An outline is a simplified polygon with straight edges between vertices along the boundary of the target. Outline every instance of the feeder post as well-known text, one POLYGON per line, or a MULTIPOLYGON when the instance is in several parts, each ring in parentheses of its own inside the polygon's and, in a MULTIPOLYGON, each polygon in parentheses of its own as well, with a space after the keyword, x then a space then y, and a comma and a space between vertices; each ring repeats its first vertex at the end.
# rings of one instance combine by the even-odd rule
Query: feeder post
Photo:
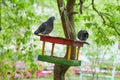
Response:
POLYGON ((66 59, 70 60, 71 52, 72 47, 70 45, 68 48, 68 58, 66 59))
POLYGON ((77 55, 77 60, 78 60, 80 53, 80 46, 78 46, 77 55))
POLYGON ((54 54, 54 49, 55 43, 52 43, 52 47, 51 56, 55 55, 54 54))
POLYGON ((45 45, 45 41, 43 41, 42 46, 42 55, 44 55, 44 51, 45 45))

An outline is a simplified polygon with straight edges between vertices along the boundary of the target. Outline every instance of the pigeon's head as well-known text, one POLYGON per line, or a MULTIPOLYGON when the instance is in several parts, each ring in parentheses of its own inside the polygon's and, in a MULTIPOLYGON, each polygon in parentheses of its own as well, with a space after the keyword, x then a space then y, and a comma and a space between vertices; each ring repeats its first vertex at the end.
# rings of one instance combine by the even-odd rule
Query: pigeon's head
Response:
POLYGON ((52 16, 48 19, 51 20, 55 20, 55 18, 56 17, 52 16))
POLYGON ((86 41, 87 40, 89 35, 87 31, 85 30, 80 30, 78 33, 78 39, 82 41, 86 41))

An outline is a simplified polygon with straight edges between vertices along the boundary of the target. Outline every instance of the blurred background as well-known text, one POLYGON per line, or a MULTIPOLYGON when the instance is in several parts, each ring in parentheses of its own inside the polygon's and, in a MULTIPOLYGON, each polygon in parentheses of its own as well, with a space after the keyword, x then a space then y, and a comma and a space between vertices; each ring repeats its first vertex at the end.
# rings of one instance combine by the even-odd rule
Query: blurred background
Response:
MULTIPOLYGON (((49 80, 53 80, 53 70, 54 64, 49 63, 40 61, 37 60, 38 55, 42 54, 41 53, 41 49, 42 45, 41 44, 40 37, 37 36, 33 34, 36 29, 38 28, 41 23, 46 21, 49 17, 54 16, 55 16, 56 20, 54 22, 54 29, 50 35, 52 36, 65 38, 62 26, 56 0, 0 0, 0 11, 1 17, 0 24, 0 79, 10 78, 31 79, 49 80)), ((76 35, 79 30, 83 29, 88 31, 89 35, 87 42, 91 44, 89 45, 85 45, 81 48, 80 53, 79 60, 83 61, 82 62, 81 66, 76 67, 72 67, 67 71, 66 76, 66 80, 119 80, 120 78, 120 38, 114 30, 102 24, 102 22, 99 16, 91 7, 91 1, 89 0, 84 0, 83 14, 78 14, 74 15, 75 25, 75 27, 76 35)), ((107 21, 110 25, 113 25, 117 26, 118 31, 120 31, 120 0, 98 0, 100 1, 95 1, 95 5, 99 11, 101 11, 105 13, 107 13, 103 15, 110 15, 110 19, 112 20, 112 24, 111 23, 107 21)), ((66 46, 60 45, 56 45, 55 50, 55 56, 63 57, 66 50, 66 46)), ((46 43, 45 52, 45 54, 50 55, 51 49, 51 43, 46 43)), ((75 9, 77 12, 79 9, 78 5, 79 1, 80 0, 76 0, 75 9)))

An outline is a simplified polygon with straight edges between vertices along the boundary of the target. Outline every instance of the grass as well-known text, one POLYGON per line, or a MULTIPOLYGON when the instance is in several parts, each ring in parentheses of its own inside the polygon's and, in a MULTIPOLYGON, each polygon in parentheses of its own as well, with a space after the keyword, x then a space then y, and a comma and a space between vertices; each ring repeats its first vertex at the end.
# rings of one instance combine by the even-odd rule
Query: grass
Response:
MULTIPOLYGON (((48 76, 49 77, 43 78, 37 78, 35 79, 36 78, 32 79, 0 79, 1 80, 53 80, 53 78, 48 76)), ((76 76, 73 76, 69 78, 64 79, 67 80, 80 80, 79 76, 75 77, 76 76)), ((113 80, 120 80, 120 77, 117 77, 113 80)), ((91 80, 93 79, 87 78, 85 80, 91 80)), ((105 80, 111 80, 109 79, 102 79, 105 80)), ((85 79, 81 79, 83 80, 85 79)))
MULTIPOLYGON (((53 78, 47 77, 45 78, 33 79, 31 80, 53 80, 53 78)), ((74 77, 76 76, 69 78, 64 79, 67 80, 80 80, 80 78, 78 77, 74 77)), ((120 80, 120 77, 118 77, 113 80, 120 80)), ((86 80, 90 80, 90 78, 86 78, 88 79, 84 79, 86 80)), ((103 79, 106 80, 111 80, 109 79, 103 79)), ((82 80, 84 80, 83 78, 82 80)))
MULTIPOLYGON (((48 75, 50 76, 46 76, 45 78, 40 78, 28 79, 6 79, 8 78, 4 79, 0 79, 1 80, 53 80, 53 76, 52 75, 48 75)), ((67 74, 65 80, 79 80, 81 79, 80 78, 80 76, 77 76, 72 73, 68 75, 67 74)), ((92 80, 94 80, 90 78, 92 77, 83 77, 81 80, 92 80)), ((120 77, 115 77, 115 79, 113 80, 120 80, 120 77)), ((103 78, 100 80, 111 80, 109 79, 105 78, 107 79, 103 78)))
MULTIPOLYGON (((65 80, 80 80, 80 77, 75 75, 72 75, 68 77, 67 76, 65 80)), ((44 78, 31 79, 34 80, 53 80, 53 77, 52 76, 48 76, 44 78)), ((82 79, 83 80, 93 80, 89 78, 91 77, 87 77, 82 79)), ((120 77, 117 77, 113 80, 120 80, 120 77)), ((111 80, 109 79, 104 79, 103 77, 103 80, 111 80)), ((26 80, 26 79, 25 78, 25 80, 26 80)))

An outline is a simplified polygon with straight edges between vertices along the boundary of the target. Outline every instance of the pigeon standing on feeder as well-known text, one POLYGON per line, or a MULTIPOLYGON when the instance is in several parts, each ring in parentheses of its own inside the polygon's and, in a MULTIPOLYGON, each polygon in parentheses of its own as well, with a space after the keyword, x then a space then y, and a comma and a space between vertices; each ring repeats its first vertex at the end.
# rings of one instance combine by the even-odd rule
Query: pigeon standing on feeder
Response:
MULTIPOLYGON (((47 35, 48 33, 48 36, 50 32, 52 32, 54 24, 53 26, 53 23, 55 19, 55 17, 53 16, 49 18, 46 22, 42 23, 39 27, 34 33, 35 35, 44 34, 42 35, 47 35)), ((45 40, 44 42, 43 40, 42 47, 42 55, 44 55, 44 54, 45 40)), ((54 45, 54 44, 53 43, 53 45, 54 45)), ((54 50, 54 47, 53 48, 54 50)))
POLYGON ((88 39, 89 35, 87 31, 85 30, 80 30, 77 35, 78 39, 81 41, 86 41, 88 39))
POLYGON ((50 33, 53 29, 53 23, 55 19, 55 17, 53 16, 49 18, 46 22, 42 23, 39 27, 34 33, 36 35, 42 34, 45 35, 50 33))

